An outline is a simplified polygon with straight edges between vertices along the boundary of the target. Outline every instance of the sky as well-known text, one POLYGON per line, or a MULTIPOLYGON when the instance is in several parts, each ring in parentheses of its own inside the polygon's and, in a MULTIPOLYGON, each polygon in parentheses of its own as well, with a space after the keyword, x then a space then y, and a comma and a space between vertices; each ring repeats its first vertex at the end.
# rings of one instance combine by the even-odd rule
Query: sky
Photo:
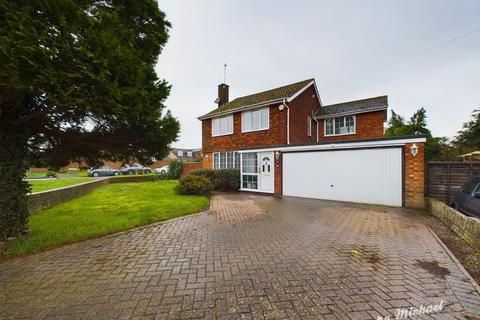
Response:
POLYGON ((316 81, 322 101, 324 105, 388 94, 390 109, 408 118, 420 107, 427 109, 428 125, 434 136, 454 137, 464 122, 469 121, 473 109, 480 109, 480 31, 431 50, 421 51, 480 28, 480 0, 404 0, 400 1, 368 0, 296 1, 260 0, 159 0, 159 6, 171 23, 170 38, 158 60, 156 71, 161 79, 165 79, 173 86, 165 105, 181 123, 180 139, 172 146, 188 148, 201 147, 201 122, 196 118, 216 108, 217 86, 223 82, 223 64, 228 64, 226 81, 230 88, 230 101, 236 97, 255 93, 313 77, 316 81))

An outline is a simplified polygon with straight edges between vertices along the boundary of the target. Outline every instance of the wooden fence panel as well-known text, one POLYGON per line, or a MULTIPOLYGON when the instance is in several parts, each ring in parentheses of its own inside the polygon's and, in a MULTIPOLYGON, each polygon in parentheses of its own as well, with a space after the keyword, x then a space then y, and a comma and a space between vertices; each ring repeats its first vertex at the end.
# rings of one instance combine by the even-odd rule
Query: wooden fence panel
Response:
POLYGON ((450 204, 461 187, 467 181, 474 176, 480 176, 480 162, 428 162, 426 165, 426 178, 425 182, 426 184, 425 188, 427 196, 438 199, 448 204, 450 204))

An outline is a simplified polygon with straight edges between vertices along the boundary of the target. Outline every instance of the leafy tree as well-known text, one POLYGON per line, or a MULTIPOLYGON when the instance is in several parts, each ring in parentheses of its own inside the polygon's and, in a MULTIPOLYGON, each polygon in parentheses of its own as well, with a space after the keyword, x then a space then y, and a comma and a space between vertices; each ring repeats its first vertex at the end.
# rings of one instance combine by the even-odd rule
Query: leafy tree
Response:
POLYGON ((0 237, 13 236, 25 230, 28 213, 26 194, 29 190, 28 184, 23 181, 26 170, 34 163, 41 162, 53 168, 64 166, 70 161, 86 160, 90 164, 99 163, 101 159, 127 162, 134 159, 147 164, 153 157, 160 158, 168 154, 168 145, 178 137, 179 123, 169 112, 165 112, 164 102, 171 88, 165 80, 159 80, 154 69, 158 57, 168 38, 169 23, 154 0, 123 1, 113 0, 0 0, 0 120, 0 227, 3 231, 0 237))
POLYGON ((459 131, 455 138, 454 143, 461 145, 472 150, 480 150, 480 109, 475 109, 472 114, 472 120, 469 121, 463 124, 463 129, 459 131))
POLYGON ((394 136, 411 135, 424 135, 427 139, 425 147, 425 159, 430 160, 434 159, 440 151, 440 143, 443 138, 434 138, 427 126, 427 120, 426 110, 422 107, 414 113, 410 119, 406 122, 404 118, 393 111, 384 135, 390 137, 394 136))

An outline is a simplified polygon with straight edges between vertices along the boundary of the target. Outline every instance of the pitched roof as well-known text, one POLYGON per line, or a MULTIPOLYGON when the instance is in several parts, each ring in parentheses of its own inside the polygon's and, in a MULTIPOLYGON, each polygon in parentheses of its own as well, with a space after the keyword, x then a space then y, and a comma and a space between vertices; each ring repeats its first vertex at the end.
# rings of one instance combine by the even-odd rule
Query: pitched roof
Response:
POLYGON ((380 96, 376 97, 364 99, 346 102, 329 105, 324 106, 318 110, 314 115, 315 118, 325 118, 334 115, 361 113, 373 111, 386 109, 388 106, 388 96, 380 96))
POLYGON ((280 87, 265 91, 237 98, 217 108, 206 114, 199 117, 199 119, 206 118, 245 107, 250 106, 257 105, 271 101, 278 100, 285 98, 289 98, 306 86, 306 85, 315 80, 312 78, 280 87))

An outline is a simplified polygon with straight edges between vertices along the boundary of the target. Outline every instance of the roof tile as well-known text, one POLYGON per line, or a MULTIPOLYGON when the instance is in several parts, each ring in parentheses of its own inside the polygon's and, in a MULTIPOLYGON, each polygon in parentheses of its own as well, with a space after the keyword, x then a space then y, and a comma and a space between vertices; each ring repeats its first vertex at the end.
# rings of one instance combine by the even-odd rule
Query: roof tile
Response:
POLYGON ((309 83, 315 80, 314 79, 309 79, 284 86, 261 92, 237 98, 228 103, 227 103, 204 115, 198 118, 209 117, 229 111, 232 111, 246 106, 259 104, 270 101, 284 98, 288 98, 292 96, 299 91, 309 83))
POLYGON ((380 109, 384 107, 388 107, 388 96, 379 96, 377 97, 369 98, 365 99, 346 102, 329 105, 324 106, 317 111, 314 116, 315 117, 323 118, 332 115, 342 114, 349 113, 366 112, 380 109))

